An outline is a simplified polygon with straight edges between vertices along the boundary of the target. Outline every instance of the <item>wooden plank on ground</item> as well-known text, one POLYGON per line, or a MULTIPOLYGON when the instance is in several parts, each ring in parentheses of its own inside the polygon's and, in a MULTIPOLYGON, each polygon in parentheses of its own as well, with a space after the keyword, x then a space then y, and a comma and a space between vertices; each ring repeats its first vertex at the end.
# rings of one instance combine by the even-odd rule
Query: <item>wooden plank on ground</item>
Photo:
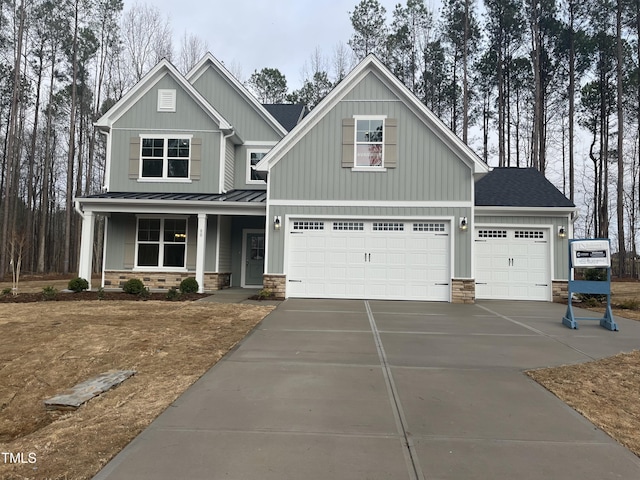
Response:
POLYGON ((129 370, 121 370, 117 371, 113 370, 101 374, 84 382, 80 383, 61 394, 55 396, 44 401, 46 409, 53 410, 74 410, 89 400, 113 388, 135 374, 137 371, 129 370))

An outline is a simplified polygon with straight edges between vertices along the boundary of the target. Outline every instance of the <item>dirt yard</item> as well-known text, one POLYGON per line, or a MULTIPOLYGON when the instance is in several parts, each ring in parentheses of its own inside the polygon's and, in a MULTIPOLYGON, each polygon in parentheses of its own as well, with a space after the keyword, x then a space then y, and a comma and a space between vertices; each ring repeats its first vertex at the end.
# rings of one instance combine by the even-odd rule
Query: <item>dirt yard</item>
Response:
MULTIPOLYGON (((69 302, 0 303, 0 480, 77 480, 90 478, 208 369, 251 330, 273 307, 193 302, 93 300, 69 302), (45 411, 44 400, 80 382, 111 369, 134 369, 138 373, 118 387, 94 399, 73 412, 45 411)), ((531 377, 640 456, 640 350, 594 362, 528 372, 531 377)), ((614 282, 612 303, 629 306, 640 300, 640 282, 614 282)), ((62 291, 69 280, 53 277, 22 281, 19 292, 35 297, 48 285, 62 291)), ((640 320, 640 310, 614 308, 614 315, 640 320)))
POLYGON ((25 479, 77 480, 90 478, 208 369, 249 332, 274 307, 201 302, 133 301, 60 301, 50 302, 0 304, 0 478, 4 480, 25 479), (44 400, 98 374, 112 369, 135 370, 136 374, 116 388, 93 399, 74 412, 45 411, 44 400))

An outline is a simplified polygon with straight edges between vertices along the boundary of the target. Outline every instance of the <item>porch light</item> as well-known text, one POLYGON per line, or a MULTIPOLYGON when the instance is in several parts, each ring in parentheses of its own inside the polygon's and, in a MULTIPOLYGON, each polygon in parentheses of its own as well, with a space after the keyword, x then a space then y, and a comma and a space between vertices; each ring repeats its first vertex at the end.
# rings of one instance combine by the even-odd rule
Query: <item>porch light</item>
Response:
POLYGON ((559 226, 558 229, 558 237, 561 238, 565 238, 566 236, 566 230, 564 226, 559 226))
POLYGON ((460 217, 459 222, 459 227, 461 231, 466 231, 468 227, 467 217, 460 217))
POLYGON ((279 216, 274 216, 274 230, 279 231, 281 227, 281 217, 279 216))

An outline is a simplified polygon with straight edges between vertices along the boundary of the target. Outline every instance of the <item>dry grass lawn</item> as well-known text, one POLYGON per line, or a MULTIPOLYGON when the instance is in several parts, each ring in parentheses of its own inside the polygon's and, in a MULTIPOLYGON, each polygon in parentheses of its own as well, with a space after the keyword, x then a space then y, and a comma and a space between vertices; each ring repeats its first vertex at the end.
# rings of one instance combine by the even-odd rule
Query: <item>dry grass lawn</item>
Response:
MULTIPOLYGON (((240 340, 270 311, 273 307, 184 302, 79 301, 75 302, 45 302, 25 304, 0 304, 0 479, 75 480, 90 478, 209 368, 240 340), (44 409, 43 400, 95 375, 111 369, 133 369, 138 373, 118 387, 92 400, 74 412, 49 412, 44 409), (10 464, 3 460, 3 452, 20 455, 25 464, 10 464)), ((640 457, 640 351, 635 351, 594 362, 533 371, 529 375, 634 452, 640 457)), ((640 282, 613 283, 613 304, 640 300, 640 282)), ((68 279, 33 279, 21 283, 20 292, 38 293, 48 284, 64 290, 68 279)), ((640 320, 640 311, 616 309, 613 315, 640 320)))
POLYGON ((274 307, 196 302, 79 301, 75 302, 43 302, 23 304, 0 304, 0 452, 10 453, 28 463, 14 464, 0 453, 0 479, 58 479, 73 480, 90 478, 208 369, 250 331, 274 307), (92 400, 73 412, 52 412, 44 409, 44 400, 98 374, 112 369, 133 369, 138 373, 118 387, 92 400))

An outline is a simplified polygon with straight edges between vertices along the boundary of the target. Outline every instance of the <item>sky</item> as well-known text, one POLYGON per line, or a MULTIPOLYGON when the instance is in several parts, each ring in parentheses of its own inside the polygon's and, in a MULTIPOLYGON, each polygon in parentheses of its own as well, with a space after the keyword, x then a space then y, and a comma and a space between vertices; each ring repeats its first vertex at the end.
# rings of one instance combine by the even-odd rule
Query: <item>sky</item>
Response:
MULTIPOLYGON (((317 47, 329 60, 337 43, 346 44, 353 32, 349 18, 349 12, 354 10, 360 0, 322 0, 318 1, 298 0, 147 0, 147 4, 155 6, 168 17, 173 31, 174 49, 178 49, 184 33, 196 35, 206 41, 210 52, 219 60, 223 62, 235 73, 239 67, 243 82, 255 71, 266 67, 279 69, 285 76, 290 90, 300 88, 303 68, 317 47)), ((407 2, 398 0, 380 0, 390 18, 396 4, 407 2)), ((124 0, 125 11, 137 3, 145 3, 145 0, 124 0)), ((438 0, 426 0, 425 4, 434 11, 438 0)))

